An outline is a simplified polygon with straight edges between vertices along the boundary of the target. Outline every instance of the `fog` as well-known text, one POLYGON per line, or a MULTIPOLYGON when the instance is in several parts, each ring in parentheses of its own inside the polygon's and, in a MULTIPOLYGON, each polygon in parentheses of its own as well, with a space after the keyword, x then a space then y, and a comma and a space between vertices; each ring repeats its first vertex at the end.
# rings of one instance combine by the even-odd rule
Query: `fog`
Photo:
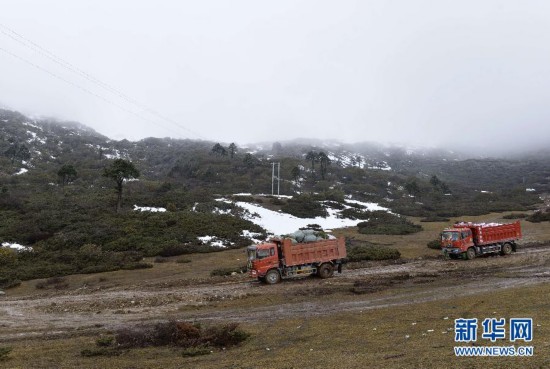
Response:
POLYGON ((450 149, 504 151, 543 147, 550 139, 550 3, 543 1, 324 1, 314 0, 242 1, 134 1, 4 0, 0 20, 0 105, 29 114, 79 121, 110 137, 134 140, 150 136, 201 139, 241 143, 282 140, 304 137, 351 142, 369 141, 445 147, 450 149))

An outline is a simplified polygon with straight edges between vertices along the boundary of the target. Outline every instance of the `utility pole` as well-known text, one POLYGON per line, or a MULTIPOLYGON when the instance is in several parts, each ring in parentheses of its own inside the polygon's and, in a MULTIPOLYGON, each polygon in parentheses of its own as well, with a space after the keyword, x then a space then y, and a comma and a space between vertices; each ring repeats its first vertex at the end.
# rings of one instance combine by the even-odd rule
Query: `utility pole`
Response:
POLYGON ((275 178, 277 179, 277 194, 279 197, 280 193, 280 162, 276 163, 274 161, 272 164, 272 195, 274 195, 274 192, 275 178), (277 175, 275 176, 275 167, 277 163, 277 175))

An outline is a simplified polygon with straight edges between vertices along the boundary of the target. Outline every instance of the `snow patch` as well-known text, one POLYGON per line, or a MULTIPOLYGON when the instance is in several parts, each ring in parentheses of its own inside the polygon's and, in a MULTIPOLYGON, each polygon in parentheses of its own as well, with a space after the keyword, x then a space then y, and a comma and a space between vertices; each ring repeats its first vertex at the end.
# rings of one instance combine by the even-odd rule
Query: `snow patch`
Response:
MULTIPOLYGON (((249 220, 265 229, 270 233, 278 235, 288 234, 293 232, 297 229, 307 226, 309 224, 318 224, 324 229, 341 228, 355 226, 362 220, 342 218, 339 210, 330 208, 327 209, 328 215, 326 218, 321 217, 309 218, 299 218, 289 214, 273 211, 254 204, 243 202, 237 202, 236 205, 242 207, 252 214, 248 219, 249 220)), ((387 211, 389 210, 374 203, 367 203, 354 200, 345 200, 348 202, 364 206, 366 210, 382 210, 387 211)))
POLYGON ((263 235, 260 233, 251 232, 248 230, 243 230, 241 234, 242 237, 249 238, 255 243, 259 243, 263 242, 263 239, 257 237, 261 237, 263 235))
POLYGON ((166 208, 158 207, 142 207, 135 205, 134 206, 134 211, 138 211, 145 212, 143 211, 150 212, 165 212, 167 211, 166 208))
MULTIPOLYGON (((210 246, 224 248, 228 247, 224 245, 224 241, 214 236, 201 236, 203 237, 198 237, 196 238, 204 244, 209 244, 210 246)), ((229 243, 232 244, 234 243, 229 243)))
POLYGON ((18 251, 33 251, 33 249, 34 248, 25 246, 15 243, 11 243, 5 242, 0 245, 5 248, 9 248, 14 249, 18 251))
POLYGON ((20 175, 28 172, 28 169, 24 168, 22 168, 16 173, 13 174, 16 175, 20 175))

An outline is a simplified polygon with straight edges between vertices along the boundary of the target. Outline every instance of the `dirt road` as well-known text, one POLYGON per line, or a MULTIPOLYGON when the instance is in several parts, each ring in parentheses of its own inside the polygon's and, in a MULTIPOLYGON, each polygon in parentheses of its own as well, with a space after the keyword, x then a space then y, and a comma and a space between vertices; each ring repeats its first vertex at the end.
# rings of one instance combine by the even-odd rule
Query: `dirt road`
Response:
POLYGON ((164 320, 168 318, 205 321, 219 320, 243 322, 272 320, 293 317, 309 317, 345 311, 359 311, 445 299, 453 297, 476 294, 497 289, 526 286, 550 281, 550 245, 523 250, 508 257, 488 257, 467 261, 460 260, 446 261, 439 259, 414 260, 390 265, 374 261, 356 269, 345 269, 343 273, 327 280, 312 278, 284 281, 276 286, 266 286, 250 280, 244 275, 206 281, 195 285, 167 286, 153 283, 131 286, 122 286, 100 291, 81 288, 71 290, 42 292, 17 298, 7 295, 0 299, 0 341, 55 335, 79 335, 120 328, 138 322, 164 320))

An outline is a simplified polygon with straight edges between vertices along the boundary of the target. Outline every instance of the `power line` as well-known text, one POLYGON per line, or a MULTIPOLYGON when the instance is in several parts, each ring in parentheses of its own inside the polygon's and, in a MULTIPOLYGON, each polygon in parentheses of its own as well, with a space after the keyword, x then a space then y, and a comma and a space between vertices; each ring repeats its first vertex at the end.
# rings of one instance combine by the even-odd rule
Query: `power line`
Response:
MULTIPOLYGON (((170 118, 163 115, 155 110, 132 98, 118 89, 100 80, 46 49, 29 39, 10 28, 0 23, 0 33, 29 48, 53 61, 59 65, 80 76, 134 105, 155 116, 163 120, 200 138, 205 139, 202 135, 182 125, 178 122, 170 118)), ((126 108, 122 110, 128 111, 126 108)))
MULTIPOLYGON (((62 77, 42 67, 37 64, 1 47, 0 46, 0 51, 1 51, 9 55, 34 67, 48 74, 53 77, 58 79, 93 96, 118 108, 126 112, 134 115, 139 118, 154 124, 158 124, 159 123, 148 118, 144 117, 133 111, 128 109, 123 106, 104 97, 88 89, 62 77)), ((177 132, 170 128, 160 125, 159 126, 165 129, 173 132, 177 134, 177 132)))

